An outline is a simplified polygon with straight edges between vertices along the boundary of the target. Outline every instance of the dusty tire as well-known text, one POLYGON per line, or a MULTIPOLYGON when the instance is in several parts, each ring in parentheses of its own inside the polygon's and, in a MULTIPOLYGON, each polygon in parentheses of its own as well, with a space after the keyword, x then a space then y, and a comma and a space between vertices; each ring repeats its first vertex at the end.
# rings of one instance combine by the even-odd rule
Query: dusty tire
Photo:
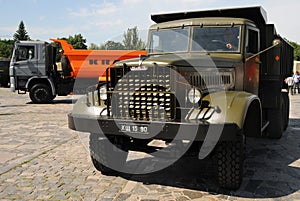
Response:
POLYGON ((95 168, 99 171, 104 174, 110 175, 114 175, 118 173, 122 168, 125 164, 128 153, 128 152, 124 151, 120 151, 120 149, 116 147, 119 145, 112 146, 114 142, 112 142, 105 138, 106 139, 98 138, 101 136, 97 134, 91 134, 90 137, 90 153, 92 162, 95 168))
POLYGON ((244 143, 241 139, 240 141, 236 141, 224 142, 218 145, 215 158, 216 158, 217 173, 217 179, 219 186, 226 189, 230 189, 234 190, 239 188, 242 182, 243 178, 243 170, 245 154, 245 147, 244 143))
POLYGON ((289 115, 290 105, 288 93, 282 93, 283 100, 284 104, 284 116, 283 114, 284 119, 284 123, 283 127, 284 131, 287 129, 289 122, 289 115))
POLYGON ((61 58, 61 62, 63 74, 63 76, 71 76, 71 73, 72 69, 71 69, 69 61, 67 57, 66 56, 62 56, 61 58))
POLYGON ((274 139, 280 139, 282 136, 286 122, 286 115, 287 115, 285 111, 286 109, 283 98, 283 96, 281 96, 279 108, 275 109, 272 109, 268 111, 268 118, 270 123, 267 129, 267 134, 269 138, 274 139))
POLYGON ((30 90, 29 94, 30 98, 31 99, 33 103, 41 104, 42 103, 48 103, 52 101, 55 97, 54 95, 53 97, 50 87, 45 84, 35 84, 30 90))

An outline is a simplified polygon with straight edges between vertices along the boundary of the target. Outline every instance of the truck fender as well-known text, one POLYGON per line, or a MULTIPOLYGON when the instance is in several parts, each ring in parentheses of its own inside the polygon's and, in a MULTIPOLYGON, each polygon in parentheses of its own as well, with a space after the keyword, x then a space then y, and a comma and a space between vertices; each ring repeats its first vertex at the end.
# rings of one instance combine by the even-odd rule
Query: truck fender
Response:
MULTIPOLYGON (((232 123, 237 125, 239 129, 237 131, 237 140, 239 134, 242 138, 245 136, 254 136, 261 135, 261 122, 262 116, 260 100, 256 95, 245 92, 235 91, 222 92, 212 93, 204 97, 202 101, 208 101, 212 107, 218 107, 218 112, 215 112, 212 116, 207 122, 211 124, 218 124, 220 125, 228 123, 232 123)), ((226 135, 226 133, 222 133, 223 131, 222 126, 217 130, 212 130, 208 129, 208 132, 205 138, 199 153, 198 158, 202 159, 208 156, 217 144, 222 135, 226 135)))
POLYGON ((25 86, 27 90, 28 89, 29 91, 29 86, 30 86, 32 82, 40 83, 43 82, 49 84, 52 92, 52 95, 55 96, 56 94, 56 92, 54 84, 52 80, 53 79, 48 78, 50 77, 44 76, 39 77, 37 76, 33 76, 35 77, 31 77, 30 80, 29 78, 25 86))
POLYGON ((212 93, 202 99, 206 101, 210 102, 211 106, 219 106, 220 112, 213 115, 209 122, 214 123, 220 123, 220 119, 224 121, 221 123, 235 123, 241 130, 245 125, 246 121, 248 121, 250 117, 249 114, 251 111, 257 113, 250 116, 254 116, 261 122, 262 115, 261 110, 261 106, 260 99, 256 95, 249 93, 241 91, 228 91, 222 92, 212 93))

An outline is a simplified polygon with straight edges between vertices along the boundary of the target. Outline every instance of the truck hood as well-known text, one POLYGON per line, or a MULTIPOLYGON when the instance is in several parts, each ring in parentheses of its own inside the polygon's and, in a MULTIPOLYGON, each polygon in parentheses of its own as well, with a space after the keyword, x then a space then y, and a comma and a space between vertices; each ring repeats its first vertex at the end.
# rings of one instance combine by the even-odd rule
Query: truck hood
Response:
POLYGON ((235 67, 238 63, 242 62, 242 56, 239 54, 214 54, 216 53, 208 54, 201 54, 187 53, 185 54, 169 54, 153 55, 149 55, 145 57, 135 59, 125 60, 118 62, 115 66, 121 66, 125 64, 129 66, 137 66, 141 65, 146 66, 151 66, 155 64, 157 65, 168 66, 189 67, 193 66, 194 67, 235 67))

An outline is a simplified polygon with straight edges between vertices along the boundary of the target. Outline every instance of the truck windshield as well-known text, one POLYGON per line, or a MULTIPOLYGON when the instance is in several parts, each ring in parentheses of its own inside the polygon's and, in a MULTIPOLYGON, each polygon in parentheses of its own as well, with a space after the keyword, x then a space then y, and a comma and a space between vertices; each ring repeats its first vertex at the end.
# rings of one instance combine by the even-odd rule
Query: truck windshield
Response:
POLYGON ((151 30, 150 33, 150 44, 149 53, 155 54, 174 52, 187 52, 188 50, 188 41, 189 32, 190 28, 177 28, 175 29, 165 29, 151 30))
POLYGON ((193 51, 198 51, 219 52, 239 52, 240 50, 240 26, 236 26, 232 27, 194 27, 193 33, 192 50, 193 51))

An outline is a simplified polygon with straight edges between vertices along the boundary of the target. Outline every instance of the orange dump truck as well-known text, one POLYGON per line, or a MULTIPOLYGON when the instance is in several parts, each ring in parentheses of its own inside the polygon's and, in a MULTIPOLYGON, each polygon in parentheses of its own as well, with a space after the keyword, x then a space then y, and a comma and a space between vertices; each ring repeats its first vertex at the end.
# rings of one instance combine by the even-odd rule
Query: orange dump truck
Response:
POLYGON ((61 96, 73 93, 79 93, 84 92, 90 86, 106 80, 106 69, 116 61, 138 57, 142 55, 146 55, 146 51, 128 50, 89 50, 75 49, 64 40, 50 39, 56 43, 56 44, 50 44, 46 42, 38 41, 16 41, 11 61, 10 72, 10 76, 11 90, 20 93, 24 93, 29 92, 30 99, 35 103, 46 103, 52 101, 57 95, 61 96), (56 61, 57 49, 57 43, 62 47, 61 70, 57 65, 56 61))
POLYGON ((61 45, 63 50, 62 55, 62 67, 63 71, 70 74, 68 76, 79 78, 86 78, 99 77, 99 82, 106 81, 106 74, 105 72, 107 67, 111 65, 117 61, 122 60, 138 57, 140 55, 146 55, 146 51, 130 50, 90 50, 74 49, 72 45, 67 43, 67 41, 63 40, 53 39, 49 39, 61 45))

